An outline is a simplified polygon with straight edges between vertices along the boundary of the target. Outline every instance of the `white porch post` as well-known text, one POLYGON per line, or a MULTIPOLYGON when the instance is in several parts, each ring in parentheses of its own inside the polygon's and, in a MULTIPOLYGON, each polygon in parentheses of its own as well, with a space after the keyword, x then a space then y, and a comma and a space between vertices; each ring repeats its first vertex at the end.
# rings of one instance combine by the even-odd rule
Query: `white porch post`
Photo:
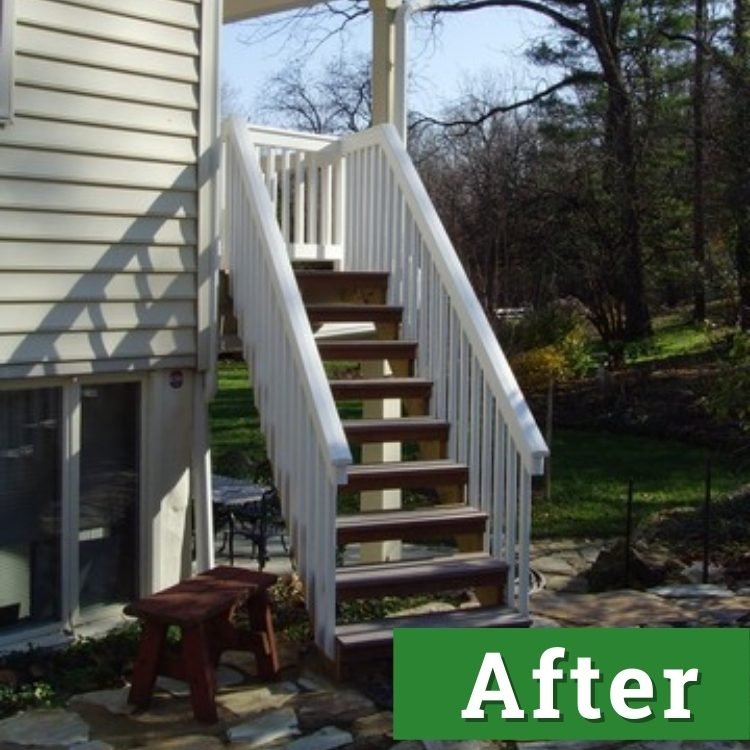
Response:
POLYGON ((408 22, 411 12, 411 5, 407 0, 396 11, 395 82, 395 100, 394 123, 402 140, 406 145, 407 137, 407 114, 408 56, 408 22))
POLYGON ((402 7, 402 0, 369 0, 373 16, 373 52, 372 73, 373 125, 392 123, 396 125, 403 139, 405 133, 405 121, 406 107, 405 103, 406 35, 405 31, 407 14, 402 7))

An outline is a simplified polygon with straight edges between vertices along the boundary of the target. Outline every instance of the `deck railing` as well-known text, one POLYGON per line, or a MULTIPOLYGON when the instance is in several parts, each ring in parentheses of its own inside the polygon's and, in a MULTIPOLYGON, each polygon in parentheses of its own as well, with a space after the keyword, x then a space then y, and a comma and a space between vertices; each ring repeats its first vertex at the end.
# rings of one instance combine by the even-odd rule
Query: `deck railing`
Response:
POLYGON ((404 307, 403 336, 418 340, 418 374, 434 380, 431 412, 451 422, 449 457, 469 465, 468 504, 488 512, 491 522, 485 538, 485 550, 508 564, 507 604, 525 615, 528 609, 531 477, 541 473, 548 450, 453 247, 404 146, 392 125, 380 126, 340 140, 252 128, 233 121, 227 138, 227 238, 235 302, 280 492, 289 507, 285 509, 316 628, 316 640, 329 656, 333 654, 335 590, 335 484, 343 482, 350 456, 288 260, 309 257, 335 259, 344 269, 389 271, 389 301, 404 307))
POLYGON ((449 457, 469 465, 468 503, 489 513, 492 522, 485 541, 487 552, 508 563, 507 603, 526 615, 528 603, 531 477, 542 472, 548 450, 480 304, 422 182, 393 126, 383 125, 342 140, 342 156, 346 164, 345 254, 343 267, 353 270, 380 270, 390 272, 390 302, 404 307, 403 335, 419 342, 417 367, 420 375, 434 379, 432 414, 451 423, 449 457), (517 573, 518 588, 513 585, 517 573))
POLYGON ((331 659, 334 655, 335 613, 335 526, 337 487, 346 482, 347 468, 352 459, 287 253, 287 244, 276 219, 278 207, 273 205, 257 156, 259 147, 242 121, 230 120, 225 130, 225 202, 224 261, 230 272, 231 289, 246 361, 250 368, 253 390, 288 527, 292 546, 314 624, 316 642, 331 659))
POLYGON ((249 129, 269 196, 290 256, 294 260, 340 260, 342 256, 344 170, 340 155, 340 140, 334 137, 285 131, 268 128, 253 127, 249 129))

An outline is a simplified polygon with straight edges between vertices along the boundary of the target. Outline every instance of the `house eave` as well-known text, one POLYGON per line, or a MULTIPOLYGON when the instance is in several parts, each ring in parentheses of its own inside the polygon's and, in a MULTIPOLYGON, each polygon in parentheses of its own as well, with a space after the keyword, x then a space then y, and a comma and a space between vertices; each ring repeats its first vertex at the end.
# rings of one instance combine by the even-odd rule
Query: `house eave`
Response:
POLYGON ((224 0, 223 7, 223 20, 225 24, 247 19, 272 13, 310 6, 315 4, 320 0, 224 0))

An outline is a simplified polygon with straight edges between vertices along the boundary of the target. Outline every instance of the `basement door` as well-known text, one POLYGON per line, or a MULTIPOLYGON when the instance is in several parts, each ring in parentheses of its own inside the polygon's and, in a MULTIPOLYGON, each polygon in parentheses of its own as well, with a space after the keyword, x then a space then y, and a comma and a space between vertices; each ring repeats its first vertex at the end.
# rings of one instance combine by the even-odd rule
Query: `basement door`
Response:
POLYGON ((139 445, 140 385, 134 382, 84 385, 81 389, 81 410, 78 527, 78 601, 80 616, 84 618, 92 608, 127 602, 137 594, 138 558, 139 445))
POLYGON ((31 388, 20 382, 0 389, 0 616, 0 646, 59 633, 62 627, 104 618, 137 595, 139 578, 139 513, 141 490, 140 426, 141 422, 141 381, 59 380, 31 388))

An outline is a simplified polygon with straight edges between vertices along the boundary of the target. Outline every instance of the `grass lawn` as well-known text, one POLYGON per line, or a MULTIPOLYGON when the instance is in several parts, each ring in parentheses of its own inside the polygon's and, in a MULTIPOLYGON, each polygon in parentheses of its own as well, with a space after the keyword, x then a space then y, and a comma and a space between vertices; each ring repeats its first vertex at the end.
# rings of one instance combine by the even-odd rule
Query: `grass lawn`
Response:
POLYGON ((262 463, 265 459, 265 441, 261 432, 259 415, 253 404, 252 392, 248 382, 247 366, 244 362, 220 361, 218 371, 218 391, 210 409, 211 444, 213 472, 238 478, 253 479, 255 465, 262 463))
MULTIPOLYGON (((606 537, 624 534, 627 484, 631 478, 634 483, 634 515, 636 522, 656 510, 702 503, 705 494, 706 450, 671 441, 590 431, 560 430, 554 434, 552 449, 552 501, 545 502, 540 492, 534 503, 532 531, 535 538, 548 537, 589 536, 606 537)), ((750 481, 748 472, 739 475, 733 462, 725 456, 711 456, 713 499, 750 481)))
MULTIPOLYGON (((626 484, 632 478, 635 484, 635 520, 659 509, 702 503, 704 494, 706 451, 677 442, 595 432, 558 430, 554 435, 552 450, 552 502, 545 502, 539 497, 534 501, 532 530, 535 537, 597 536, 602 537, 621 535, 624 531, 626 484)), ((265 446, 247 378, 247 368, 243 362, 221 362, 219 369, 219 390, 211 408, 211 442, 214 471, 230 476, 253 479, 254 466, 265 461, 265 446)), ((750 480, 750 473, 736 474, 730 458, 712 457, 714 498, 735 488, 750 480)), ((358 408, 353 404, 346 404, 346 416, 354 416, 358 408)))
MULTIPOLYGON (((720 323, 709 325, 695 324, 687 318, 688 311, 681 311, 655 316, 653 320, 654 335, 625 345, 625 364, 654 363, 675 358, 703 355, 714 350, 732 332, 732 328, 720 323)), ((593 341, 591 347, 593 352, 603 352, 603 344, 598 339, 593 341)))

